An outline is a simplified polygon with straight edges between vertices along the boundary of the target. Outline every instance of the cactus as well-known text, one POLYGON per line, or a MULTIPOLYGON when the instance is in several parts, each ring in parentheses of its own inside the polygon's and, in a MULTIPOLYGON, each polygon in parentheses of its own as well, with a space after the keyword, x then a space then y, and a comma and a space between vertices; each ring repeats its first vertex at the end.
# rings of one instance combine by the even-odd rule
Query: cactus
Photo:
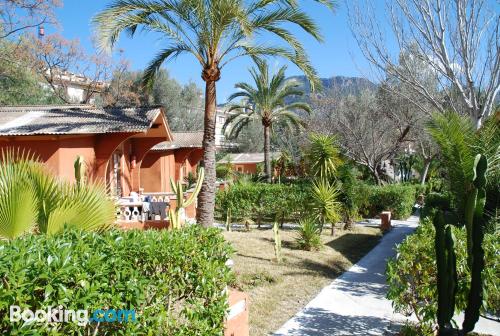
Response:
POLYGON ((169 212, 169 218, 172 228, 176 229, 181 228, 184 224, 184 219, 181 215, 185 208, 191 205, 195 200, 201 188, 204 177, 204 168, 200 168, 198 172, 198 176, 196 184, 193 193, 186 199, 184 199, 184 192, 182 184, 180 181, 175 182, 170 178, 170 182, 172 190, 176 195, 177 200, 177 204, 175 209, 170 208, 168 214, 169 212))
POLYGON ((455 300, 457 279, 456 264, 456 257, 454 247, 454 237, 451 230, 451 226, 445 224, 445 220, 442 211, 438 211, 435 216, 433 222, 436 231, 435 238, 435 246, 437 269, 438 305, 437 317, 439 328, 439 335, 449 335, 452 331, 451 322, 455 308, 455 300))
POLYGON ((282 260, 281 249, 281 238, 280 233, 279 226, 277 221, 275 221, 273 226, 274 240, 275 245, 274 247, 276 259, 279 264, 282 260))
POLYGON ((85 164, 83 156, 79 155, 78 155, 74 163, 74 170, 76 182, 78 187, 80 187, 84 184, 85 176, 85 164))
POLYGON ((484 268, 484 251, 482 246, 484 238, 484 227, 485 223, 483 213, 486 200, 485 186, 486 184, 486 173, 488 165, 487 159, 484 155, 478 154, 475 159, 474 168, 473 191, 467 203, 466 214, 468 253, 468 262, 471 272, 471 282, 467 305, 464 320, 462 327, 465 334, 473 330, 475 325, 479 318, 479 314, 483 299, 483 295, 482 272, 484 268))

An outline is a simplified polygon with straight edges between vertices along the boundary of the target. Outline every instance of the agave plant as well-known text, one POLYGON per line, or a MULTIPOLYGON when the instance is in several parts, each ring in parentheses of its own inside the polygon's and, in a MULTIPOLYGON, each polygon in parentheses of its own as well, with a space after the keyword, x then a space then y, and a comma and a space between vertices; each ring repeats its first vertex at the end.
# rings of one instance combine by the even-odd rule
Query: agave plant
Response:
POLYGON ((80 187, 75 184, 61 181, 54 177, 35 156, 29 153, 9 149, 1 152, 0 173, 0 238, 13 239, 27 232, 35 232, 51 234, 56 233, 67 227, 72 227, 84 230, 98 230, 106 228, 112 225, 114 221, 115 211, 114 203, 109 198, 103 185, 90 183, 80 187))

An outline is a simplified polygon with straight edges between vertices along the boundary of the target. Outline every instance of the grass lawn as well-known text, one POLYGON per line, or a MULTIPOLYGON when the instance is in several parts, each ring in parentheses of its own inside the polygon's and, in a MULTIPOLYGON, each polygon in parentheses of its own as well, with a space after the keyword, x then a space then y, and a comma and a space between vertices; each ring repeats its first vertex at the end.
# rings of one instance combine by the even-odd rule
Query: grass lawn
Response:
POLYGON ((304 251, 296 249, 294 242, 297 234, 295 230, 281 230, 284 261, 278 265, 274 260, 274 250, 273 233, 271 229, 254 229, 249 232, 224 232, 225 238, 231 243, 236 251, 233 257, 236 276, 236 286, 248 293, 250 298, 250 335, 267 335, 276 330, 303 307, 325 286, 355 263, 378 243, 380 236, 380 232, 378 228, 359 226, 350 231, 336 230, 336 236, 332 239, 327 228, 323 234, 322 239, 324 246, 320 251, 304 251))

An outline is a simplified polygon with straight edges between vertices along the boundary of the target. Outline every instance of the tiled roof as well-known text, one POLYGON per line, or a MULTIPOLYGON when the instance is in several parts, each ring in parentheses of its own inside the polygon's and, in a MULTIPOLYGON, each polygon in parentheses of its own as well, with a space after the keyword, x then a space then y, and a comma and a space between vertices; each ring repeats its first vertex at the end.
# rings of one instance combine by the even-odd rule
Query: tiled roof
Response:
POLYGON ((179 148, 202 148, 203 136, 203 132, 173 132, 173 141, 169 142, 163 142, 153 147, 152 150, 156 150, 158 151, 165 150, 169 150, 179 148))
POLYGON ((99 108, 89 105, 62 105, 60 106, 32 106, 0 107, 0 136, 22 135, 65 134, 95 134, 125 132, 125 133, 146 132, 161 112, 161 107, 115 108, 99 108))
MULTIPOLYGON (((232 153, 227 155, 222 159, 217 162, 220 163, 230 163, 234 164, 253 163, 259 163, 264 162, 264 153, 232 153)), ((271 152, 270 155, 271 159, 278 159, 281 153, 279 152, 271 152)))

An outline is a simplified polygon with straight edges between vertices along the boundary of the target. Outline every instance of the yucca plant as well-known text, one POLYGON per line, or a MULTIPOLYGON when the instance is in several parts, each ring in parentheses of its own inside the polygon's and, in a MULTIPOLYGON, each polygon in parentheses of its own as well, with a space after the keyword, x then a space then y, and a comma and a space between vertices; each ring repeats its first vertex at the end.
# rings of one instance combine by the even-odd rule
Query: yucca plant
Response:
POLYGON ((84 230, 99 230, 107 228, 113 224, 115 215, 115 206, 108 196, 103 185, 91 183, 81 186, 61 181, 54 177, 36 157, 28 152, 24 152, 8 149, 2 151, 0 166, 0 238, 13 239, 27 232, 35 232, 51 234, 59 232, 66 227, 72 227, 84 230))
POLYGON ((334 233, 335 223, 339 220, 342 209, 342 205, 338 200, 340 196, 340 192, 336 184, 329 181, 323 178, 324 179, 317 179, 312 183, 311 190, 311 198, 310 213, 320 225, 320 232, 322 232, 323 228, 326 223, 331 223, 332 230, 331 233, 333 237, 334 233))
POLYGON ((306 158, 310 166, 309 171, 312 176, 324 179, 331 179, 341 162, 340 153, 339 149, 335 142, 335 138, 330 135, 312 133, 309 137, 310 143, 306 153, 306 158))
POLYGON ((317 222, 313 217, 309 216, 303 218, 299 221, 299 225, 298 234, 296 238, 296 243, 299 248, 307 251, 316 250, 320 249, 321 245, 321 240, 320 227, 317 222))

